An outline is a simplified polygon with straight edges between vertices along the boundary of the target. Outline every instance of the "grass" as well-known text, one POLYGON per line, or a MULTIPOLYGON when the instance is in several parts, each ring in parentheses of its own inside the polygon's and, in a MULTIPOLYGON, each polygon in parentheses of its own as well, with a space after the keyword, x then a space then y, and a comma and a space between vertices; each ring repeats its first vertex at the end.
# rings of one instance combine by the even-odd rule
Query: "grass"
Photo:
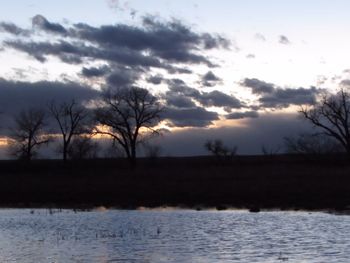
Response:
POLYGON ((73 208, 89 208, 100 206, 123 208, 170 206, 177 206, 189 208, 202 208, 215 207, 219 209, 232 208, 246 208, 256 211, 262 209, 350 210, 350 164, 345 156, 323 156, 319 157, 309 156, 281 156, 247 156, 237 157, 232 160, 219 160, 209 157, 143 159, 138 160, 138 166, 134 169, 129 169, 127 162, 121 159, 117 160, 104 159, 72 161, 65 164, 57 160, 38 160, 28 163, 17 161, 0 161, 0 207, 50 207, 73 208))

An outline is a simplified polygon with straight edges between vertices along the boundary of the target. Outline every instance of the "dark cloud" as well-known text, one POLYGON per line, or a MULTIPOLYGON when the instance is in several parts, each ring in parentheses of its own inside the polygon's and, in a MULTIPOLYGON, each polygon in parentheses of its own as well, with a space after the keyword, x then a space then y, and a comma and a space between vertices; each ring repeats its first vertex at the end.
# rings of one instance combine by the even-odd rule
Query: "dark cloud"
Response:
POLYGON ((5 32, 18 36, 28 36, 30 35, 30 31, 25 29, 23 29, 12 23, 1 22, 0 25, 0 30, 1 32, 5 32))
POLYGON ((287 107, 291 105, 303 105, 307 104, 311 105, 316 103, 316 96, 319 94, 320 90, 315 88, 316 87, 312 87, 308 89, 304 88, 295 88, 297 89, 287 88, 288 89, 277 88, 273 93, 267 94, 259 99, 259 101, 263 107, 270 108, 283 108, 287 107))
POLYGON ((58 103, 67 102, 71 101, 73 99, 78 103, 83 103, 98 98, 100 94, 98 91, 82 86, 79 84, 71 82, 51 82, 47 81, 33 82, 27 82, 6 80, 0 78, 0 102, 1 124, 0 135, 6 135, 10 131, 7 128, 11 127, 13 123, 13 117, 22 110, 26 110, 30 108, 41 108, 45 110, 48 103, 53 100, 58 103))
POLYGON ((146 79, 147 81, 147 82, 151 83, 155 85, 157 85, 161 84, 164 80, 163 76, 159 74, 151 76, 146 79))
POLYGON ((287 45, 291 44, 290 40, 285 36, 284 35, 280 35, 279 38, 279 43, 282 44, 287 45))
POLYGON ((236 112, 228 114, 224 117, 227 119, 238 119, 251 118, 255 118, 259 117, 259 113, 256 111, 247 111, 245 112, 236 112))
POLYGON ((212 106, 230 108, 230 109, 235 108, 239 108, 243 107, 242 103, 236 98, 219 91, 215 90, 211 92, 204 92, 200 94, 201 95, 196 98, 203 106, 208 106, 208 107, 212 106))
POLYGON ((222 79, 216 76, 212 71, 208 71, 202 78, 201 80, 201 84, 206 87, 212 87, 218 84, 222 83, 222 79))
POLYGON ((116 48, 127 48, 136 51, 148 51, 153 56, 172 62, 188 63, 193 64, 204 63, 211 66, 212 64, 207 58, 202 55, 196 53, 197 50, 204 49, 225 48, 229 45, 227 40, 219 36, 213 36, 209 34, 200 34, 193 31, 188 27, 176 20, 170 22, 164 23, 157 20, 153 17, 148 16, 143 18, 143 27, 135 27, 122 24, 112 25, 106 25, 99 27, 93 27, 86 24, 77 24, 72 31, 74 37, 97 44, 103 47, 116 48))
POLYGON ((88 68, 84 67, 82 69, 82 75, 88 78, 96 77, 100 77, 104 76, 112 70, 107 66, 105 65, 106 66, 96 67, 92 67, 88 68))
POLYGON ((172 126, 181 127, 206 127, 212 124, 212 122, 219 119, 218 114, 215 112, 208 111, 204 108, 198 107, 187 109, 175 108, 167 107, 164 111, 163 118, 170 121, 172 126))
POLYGON ((65 41, 61 41, 57 43, 37 42, 27 42, 19 40, 15 40, 13 41, 5 41, 4 43, 8 46, 24 52, 42 62, 46 62, 46 55, 54 55, 59 57, 63 62, 72 63, 82 63, 84 59, 97 59, 119 63, 119 64, 129 66, 156 67, 160 68, 165 66, 156 58, 143 55, 139 52, 131 52, 130 50, 116 49, 110 49, 106 50, 94 47, 88 46, 82 43, 70 43, 65 41))
POLYGON ((196 107, 195 103, 189 98, 185 96, 174 94, 168 93, 165 95, 166 101, 166 105, 175 107, 180 108, 192 108, 196 107))
POLYGON ((58 23, 52 23, 47 20, 44 16, 41 15, 37 15, 32 18, 32 22, 33 26, 37 26, 38 27, 42 30, 47 32, 52 33, 66 34, 67 32, 67 31, 63 26, 58 23))
MULTIPOLYGON (((41 62, 46 62, 49 56, 55 56, 65 63, 74 64, 81 64, 96 60, 110 64, 115 64, 120 67, 136 68, 141 73, 152 68, 161 68, 172 74, 191 74, 192 70, 188 68, 194 64, 204 64, 210 67, 217 66, 203 53, 207 50, 229 48, 230 42, 222 36, 215 34, 199 33, 177 20, 163 21, 151 16, 145 16, 137 27, 120 23, 113 25, 104 25, 95 27, 88 24, 80 23, 65 27, 58 23, 52 23, 41 15, 36 15, 32 20, 35 30, 42 32, 40 41, 29 38, 25 39, 17 37, 23 31, 14 24, 2 24, 2 29, 13 33, 13 38, 3 42, 5 47, 15 49, 26 53, 41 62), (50 38, 51 33, 57 34, 54 39, 50 38)), ((95 69, 89 70, 85 68, 83 73, 85 77, 102 74, 102 72, 95 69)))
POLYGON ((193 72, 193 71, 187 68, 178 67, 168 66, 167 69, 169 74, 178 74, 176 73, 183 74, 192 74, 193 72))
POLYGON ((168 87, 170 91, 171 92, 180 94, 193 98, 197 98, 201 96, 201 94, 197 89, 189 87, 183 80, 179 79, 169 79, 171 80, 167 80, 168 87))
POLYGON ((140 75, 138 71, 137 70, 122 68, 114 68, 114 71, 106 78, 107 82, 110 86, 119 88, 122 87, 127 87, 131 86, 139 79, 140 75))
POLYGON ((289 107, 290 105, 294 105, 315 104, 317 95, 322 91, 314 87, 308 89, 300 87, 301 88, 281 88, 271 83, 266 82, 255 78, 251 79, 245 78, 240 84, 251 89, 253 94, 256 94, 260 96, 259 101, 262 107, 269 108, 282 108, 289 107))
POLYGON ((31 107, 45 107, 48 101, 54 100, 58 102, 69 101, 74 98, 78 102, 86 101, 97 98, 99 96, 99 92, 90 88, 84 87, 79 84, 71 82, 64 83, 60 82, 51 82, 47 81, 33 82, 26 82, 5 80, 0 78, 0 111, 7 115, 16 113, 23 108, 24 109, 31 107))
POLYGON ((170 93, 167 93, 167 96, 172 93, 172 96, 176 96, 181 95, 186 96, 196 101, 202 105, 202 106, 209 107, 213 106, 218 107, 224 107, 226 111, 234 108, 239 108, 244 107, 240 100, 234 97, 220 91, 216 90, 209 92, 201 92, 194 88, 189 87, 183 80, 179 79, 172 79, 167 81, 170 93))
POLYGON ((251 88, 253 94, 258 94, 271 93, 273 92, 275 88, 274 84, 265 82, 255 78, 249 79, 251 78, 245 78, 241 83, 241 85, 246 87, 251 88))

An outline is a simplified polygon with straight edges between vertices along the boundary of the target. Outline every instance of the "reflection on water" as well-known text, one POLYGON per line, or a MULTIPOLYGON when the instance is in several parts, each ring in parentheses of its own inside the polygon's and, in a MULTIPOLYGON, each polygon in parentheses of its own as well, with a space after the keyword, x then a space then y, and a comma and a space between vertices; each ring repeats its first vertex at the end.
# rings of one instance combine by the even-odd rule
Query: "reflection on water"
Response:
POLYGON ((350 248, 350 216, 339 216, 321 213, 291 212, 264 212, 256 214, 240 211, 226 211, 222 212, 210 211, 124 211, 112 210, 101 212, 74 212, 66 209, 58 213, 52 213, 48 210, 4 209, 0 211, 0 262, 283 262, 349 262, 350 248))

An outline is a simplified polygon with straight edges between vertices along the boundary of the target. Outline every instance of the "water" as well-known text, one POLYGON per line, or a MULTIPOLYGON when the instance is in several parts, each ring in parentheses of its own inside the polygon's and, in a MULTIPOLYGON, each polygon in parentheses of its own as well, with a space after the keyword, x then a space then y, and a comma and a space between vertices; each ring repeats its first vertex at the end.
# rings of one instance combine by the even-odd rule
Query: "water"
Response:
POLYGON ((75 212, 67 210, 52 214, 49 210, 3 209, 0 213, 0 262, 129 262, 318 262, 349 262, 350 250, 350 216, 342 216, 323 213, 291 212, 263 212, 255 214, 243 211, 156 211, 126 211, 110 210, 102 212, 75 212))

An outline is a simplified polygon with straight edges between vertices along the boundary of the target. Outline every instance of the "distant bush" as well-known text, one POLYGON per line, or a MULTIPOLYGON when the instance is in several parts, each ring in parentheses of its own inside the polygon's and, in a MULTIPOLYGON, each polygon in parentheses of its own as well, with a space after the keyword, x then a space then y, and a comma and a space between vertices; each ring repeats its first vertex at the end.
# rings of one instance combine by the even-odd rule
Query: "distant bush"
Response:
POLYGON ((224 145, 222 141, 219 139, 215 139, 217 140, 207 140, 204 146, 210 153, 218 158, 226 158, 235 156, 237 152, 237 146, 235 146, 231 149, 224 145))
POLYGON ((342 146, 330 137, 320 134, 310 134, 304 133, 299 135, 296 137, 284 137, 286 151, 287 153, 296 154, 332 154, 336 153, 343 152, 342 146))
POLYGON ((143 145, 144 149, 144 152, 146 157, 151 159, 155 159, 157 158, 161 155, 162 149, 160 145, 150 144, 148 143, 143 145))

